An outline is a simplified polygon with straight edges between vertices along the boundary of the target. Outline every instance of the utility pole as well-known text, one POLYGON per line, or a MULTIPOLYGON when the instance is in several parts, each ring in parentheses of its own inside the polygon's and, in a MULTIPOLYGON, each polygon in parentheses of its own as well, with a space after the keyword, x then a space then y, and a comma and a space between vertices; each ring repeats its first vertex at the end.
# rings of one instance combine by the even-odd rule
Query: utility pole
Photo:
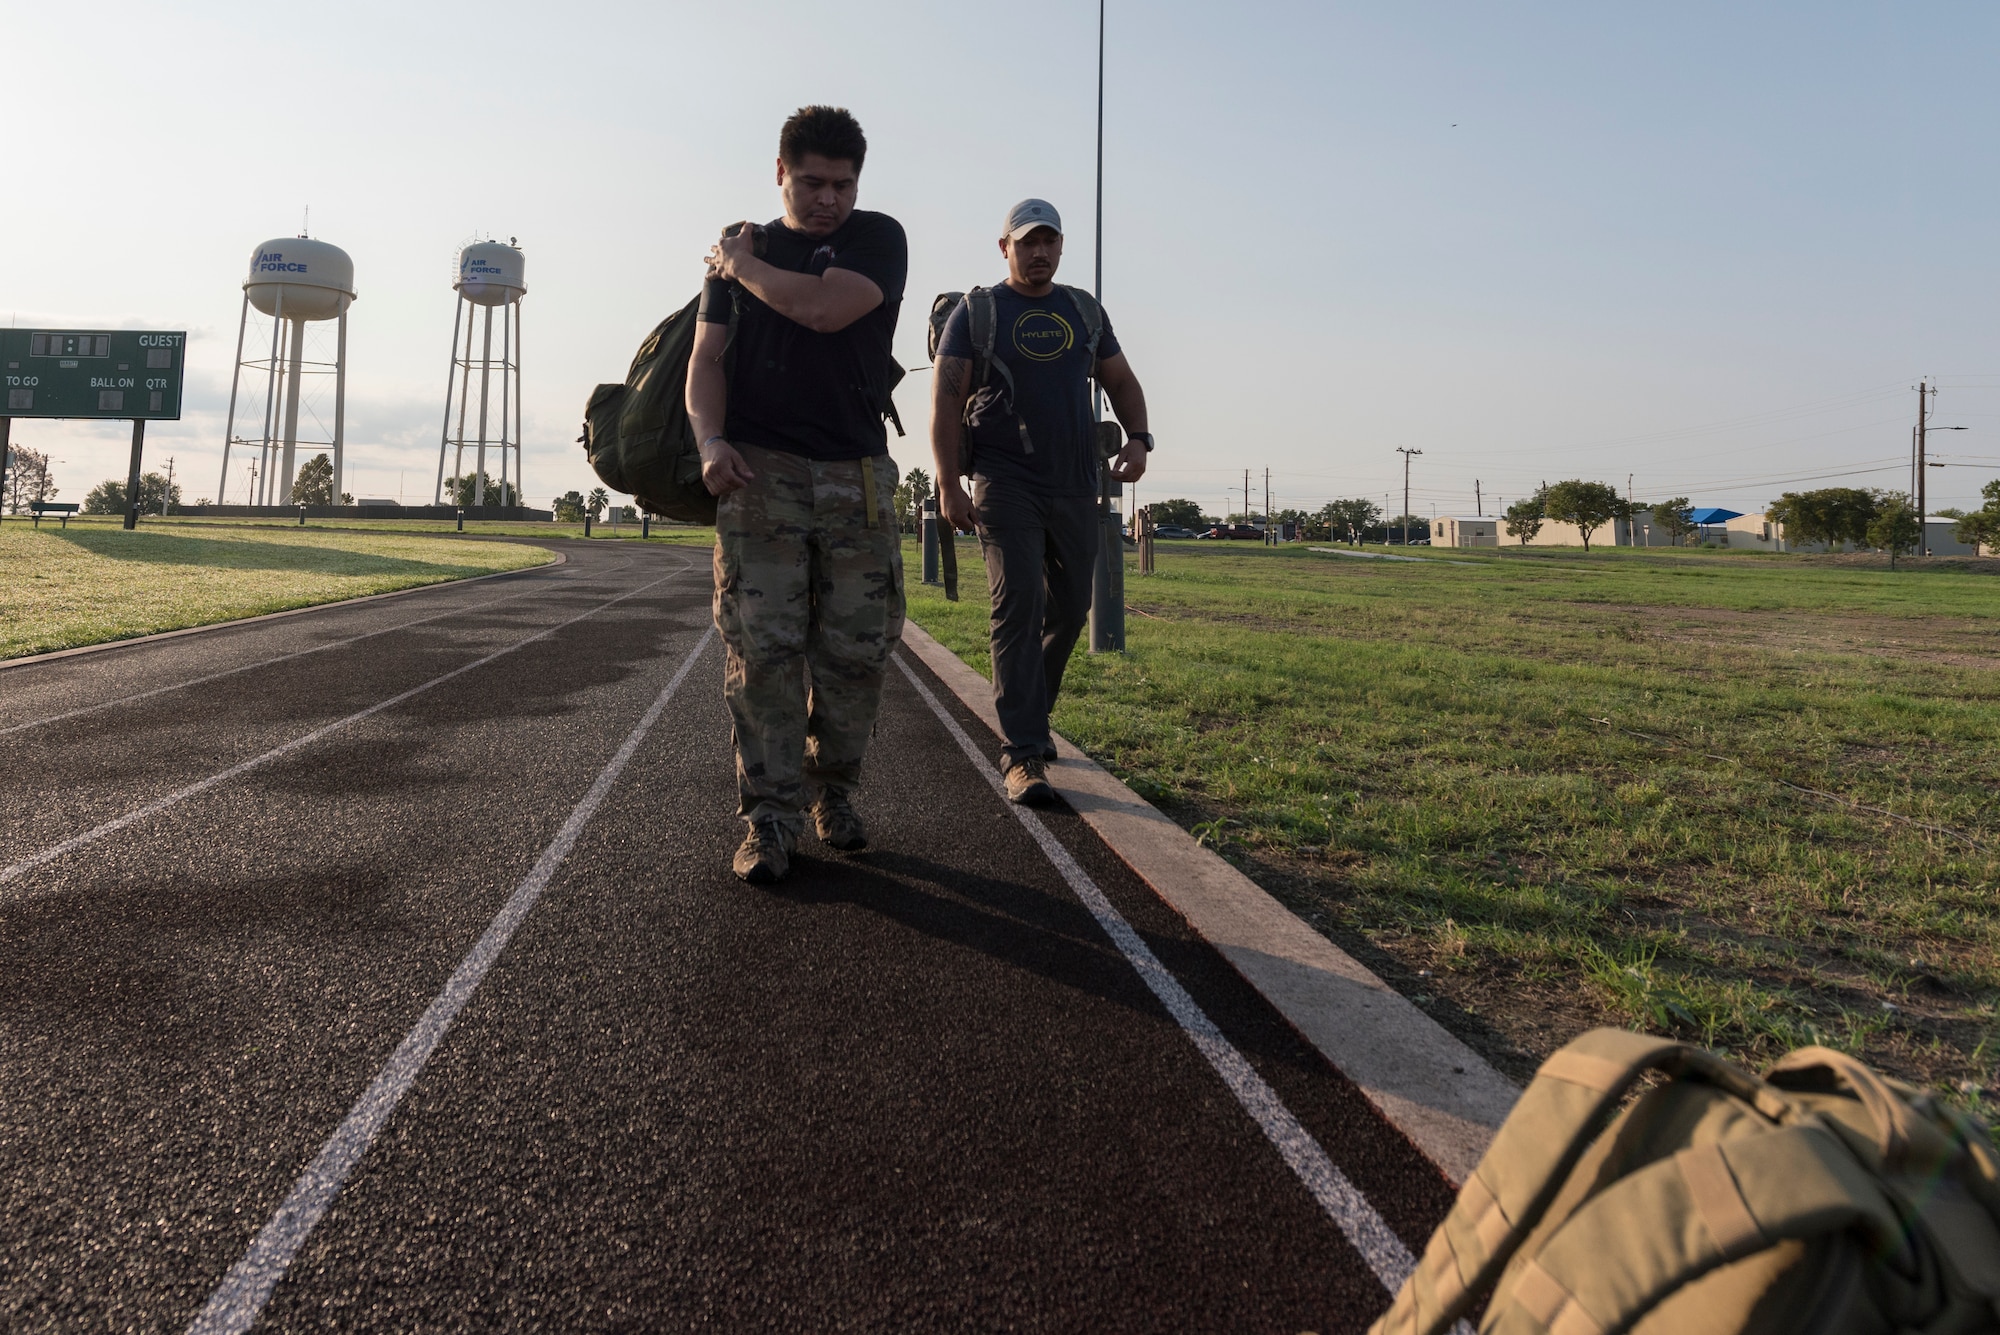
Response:
POLYGON ((1272 530, 1272 520, 1270 502, 1270 470, 1268 466, 1264 471, 1264 495, 1265 503, 1263 517, 1267 545, 1273 541, 1272 530))
POLYGON ((1926 504, 1926 460, 1927 400, 1930 392, 1926 382, 1921 382, 1918 388, 1919 398, 1919 409, 1917 425, 1917 482, 1915 499, 1920 529, 1919 555, 1928 556, 1928 532, 1926 504))
POLYGON ((1410 469, 1410 459, 1414 456, 1423 454, 1421 450, 1402 447, 1396 447, 1398 452, 1405 456, 1405 476, 1403 517, 1403 545, 1410 545, 1408 522, 1409 515, 1410 469))
POLYGON ((1477 478, 1475 480, 1476 517, 1483 517, 1483 499, 1480 482, 1477 478))
POLYGON ((174 457, 169 455, 165 495, 164 493, 162 515, 171 514, 171 499, 173 491, 174 467, 174 457))
POLYGON ((1244 523, 1249 521, 1249 510, 1248 501, 1250 477, 1251 470, 1247 468, 1244 471, 1243 494, 1243 513, 1244 523))

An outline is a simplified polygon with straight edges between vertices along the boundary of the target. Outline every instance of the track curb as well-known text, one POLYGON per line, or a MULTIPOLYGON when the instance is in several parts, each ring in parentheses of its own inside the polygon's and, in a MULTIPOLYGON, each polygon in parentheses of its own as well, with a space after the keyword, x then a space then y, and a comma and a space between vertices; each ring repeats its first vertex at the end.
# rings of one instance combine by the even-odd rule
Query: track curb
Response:
POLYGON ((171 630, 146 634, 0 661, 0 671, 38 665, 84 655, 150 644, 169 639, 208 632, 451 587, 459 587, 501 577, 522 575, 566 565, 569 561, 566 553, 549 547, 555 559, 537 566, 529 566, 460 579, 446 580, 378 593, 171 630))
MULTIPOLYGON (((1048 777, 1067 802, 1124 862, 1226 959, 1296 1030, 1365 1094, 1378 1111, 1456 1186, 1463 1185, 1520 1092, 1514 1084, 1377 976, 1137 794, 1066 739, 1052 733, 1060 754, 1048 777)), ((913 622, 907 622, 902 641, 998 737, 1000 730, 988 681, 913 622)))

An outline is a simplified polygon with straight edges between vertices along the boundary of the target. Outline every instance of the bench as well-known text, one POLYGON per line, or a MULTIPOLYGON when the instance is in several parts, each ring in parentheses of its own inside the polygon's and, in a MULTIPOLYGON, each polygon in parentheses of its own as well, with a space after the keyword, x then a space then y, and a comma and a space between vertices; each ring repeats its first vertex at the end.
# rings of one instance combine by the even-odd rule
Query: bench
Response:
POLYGON ((34 524, 38 529, 40 520, 47 513, 59 513, 62 517, 62 527, 66 529, 68 517, 78 511, 80 507, 75 503, 64 503, 36 501, 29 504, 34 516, 34 524))

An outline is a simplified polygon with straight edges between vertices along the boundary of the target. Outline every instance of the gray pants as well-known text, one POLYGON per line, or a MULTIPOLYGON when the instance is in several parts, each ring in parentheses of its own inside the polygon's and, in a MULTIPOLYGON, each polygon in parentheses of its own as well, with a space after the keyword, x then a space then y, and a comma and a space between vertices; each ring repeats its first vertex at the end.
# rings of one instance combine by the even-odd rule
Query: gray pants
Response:
POLYGON ((1067 663, 1087 620, 1102 520, 1095 497, 1047 497, 1017 486, 976 479, 972 493, 980 516, 978 530, 989 580, 992 677, 996 708, 1004 732, 1003 767, 1042 754, 1049 742, 1049 715, 1058 696, 1067 663))

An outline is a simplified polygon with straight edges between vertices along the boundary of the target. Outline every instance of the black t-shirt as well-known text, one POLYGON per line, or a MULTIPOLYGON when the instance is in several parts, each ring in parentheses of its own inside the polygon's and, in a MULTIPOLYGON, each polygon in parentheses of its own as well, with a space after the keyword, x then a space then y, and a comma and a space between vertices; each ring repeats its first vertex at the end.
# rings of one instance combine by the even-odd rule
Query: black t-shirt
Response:
MULTIPOLYGON (((1013 403, 1005 400, 1005 382, 995 370, 973 397, 967 434, 973 477, 1024 485, 1042 494, 1057 496, 1096 496, 1100 471, 1089 382, 1092 365, 1086 330, 1075 301, 1061 286, 1040 297, 1026 297, 1004 282, 992 287, 995 309, 994 359, 1005 363, 1014 381, 1013 403), (1018 424, 1028 428, 1024 442, 1018 424)), ((968 306, 962 301, 948 318, 937 349, 940 356, 974 359, 968 306)), ((1121 349, 1106 315, 1097 344, 1098 359, 1116 356, 1121 349)))
MULTIPOLYGON (((783 316, 739 286, 736 292, 742 310, 734 339, 724 434, 731 439, 819 460, 849 460, 887 453, 884 420, 893 374, 892 344, 907 274, 908 252, 903 227, 886 214, 856 210, 840 228, 823 238, 811 237, 776 221, 769 224, 765 260, 777 268, 818 275, 830 268, 850 269, 872 280, 883 292, 884 302, 841 331, 819 334, 783 316)), ((710 323, 728 321, 731 284, 711 279, 704 287, 699 318, 710 323)))

